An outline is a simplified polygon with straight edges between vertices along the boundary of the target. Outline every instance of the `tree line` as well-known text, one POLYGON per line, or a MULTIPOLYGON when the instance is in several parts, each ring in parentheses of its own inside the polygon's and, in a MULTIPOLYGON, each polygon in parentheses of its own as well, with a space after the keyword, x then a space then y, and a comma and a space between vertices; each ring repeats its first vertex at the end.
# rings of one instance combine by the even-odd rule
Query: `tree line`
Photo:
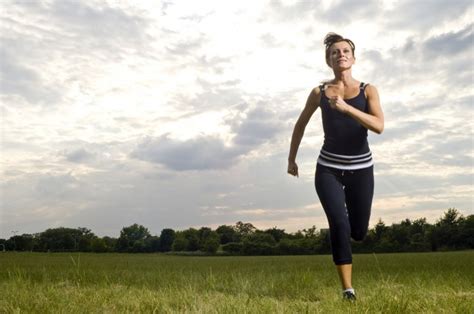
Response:
MULTIPOLYGON (((121 252, 132 253, 159 252, 175 254, 204 255, 286 255, 309 254, 330 254, 330 242, 328 229, 318 229, 314 226, 291 234, 275 227, 260 231, 251 224, 239 221, 234 225, 222 225, 214 230, 205 226, 199 229, 191 228, 179 231, 168 228, 162 230, 160 235, 152 235, 146 227, 136 224, 123 228, 118 238, 97 236, 88 228, 51 228, 39 233, 15 235, 7 239, 0 239, 0 250, 17 251, 61 252, 121 252)), ((456 208, 450 208, 433 224, 428 224, 425 217, 414 220, 406 219, 388 226, 381 220, 369 231, 365 239, 360 242, 353 242, 353 253, 376 252, 417 252, 474 249, 474 215, 462 216, 456 208)))

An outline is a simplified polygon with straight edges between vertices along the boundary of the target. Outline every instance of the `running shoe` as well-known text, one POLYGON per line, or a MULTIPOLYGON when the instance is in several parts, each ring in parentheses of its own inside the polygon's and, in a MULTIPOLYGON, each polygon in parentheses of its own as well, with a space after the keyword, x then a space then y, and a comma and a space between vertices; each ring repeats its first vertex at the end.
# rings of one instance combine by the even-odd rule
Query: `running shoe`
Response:
POLYGON ((347 291, 343 292, 343 299, 346 300, 353 302, 357 301, 356 300, 356 298, 355 294, 350 291, 347 291))

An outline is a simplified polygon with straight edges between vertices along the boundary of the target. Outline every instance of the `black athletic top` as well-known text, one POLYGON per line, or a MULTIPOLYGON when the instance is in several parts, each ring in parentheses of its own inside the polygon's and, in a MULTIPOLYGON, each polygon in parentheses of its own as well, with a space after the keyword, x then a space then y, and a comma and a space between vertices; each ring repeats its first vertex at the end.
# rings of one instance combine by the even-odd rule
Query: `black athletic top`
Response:
MULTIPOLYGON (((321 110, 324 133, 324 143, 317 162, 325 166, 346 170, 355 170, 369 167, 373 165, 372 156, 367 139, 368 130, 353 118, 330 107, 329 100, 325 93, 325 84, 320 86, 321 94, 320 106, 321 110)), ((343 100, 348 104, 364 112, 368 113, 368 104, 365 95, 365 89, 367 85, 361 82, 360 86, 359 93, 356 97, 343 100)))

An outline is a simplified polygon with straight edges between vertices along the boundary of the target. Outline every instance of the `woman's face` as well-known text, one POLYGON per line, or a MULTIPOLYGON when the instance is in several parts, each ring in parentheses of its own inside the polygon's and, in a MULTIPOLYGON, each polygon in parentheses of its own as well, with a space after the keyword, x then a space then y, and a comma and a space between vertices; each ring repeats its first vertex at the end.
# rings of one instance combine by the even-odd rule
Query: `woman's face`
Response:
POLYGON ((329 50, 328 63, 329 66, 334 69, 348 69, 353 65, 355 61, 355 57, 353 56, 352 49, 349 43, 345 41, 340 41, 330 46, 329 50))

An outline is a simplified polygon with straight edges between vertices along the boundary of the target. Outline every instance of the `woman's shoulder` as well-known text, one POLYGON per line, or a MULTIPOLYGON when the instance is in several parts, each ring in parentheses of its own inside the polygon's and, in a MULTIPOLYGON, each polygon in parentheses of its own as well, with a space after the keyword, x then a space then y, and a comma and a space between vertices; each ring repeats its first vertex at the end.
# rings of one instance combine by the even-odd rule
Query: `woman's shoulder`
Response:
POLYGON ((330 80, 326 81, 321 81, 319 85, 315 86, 311 91, 319 95, 320 94, 325 91, 326 88, 330 85, 331 85, 332 81, 330 80))
POLYGON ((377 93, 377 87, 376 89, 375 85, 368 83, 364 83, 364 92, 366 97, 375 94, 373 93, 377 93))

